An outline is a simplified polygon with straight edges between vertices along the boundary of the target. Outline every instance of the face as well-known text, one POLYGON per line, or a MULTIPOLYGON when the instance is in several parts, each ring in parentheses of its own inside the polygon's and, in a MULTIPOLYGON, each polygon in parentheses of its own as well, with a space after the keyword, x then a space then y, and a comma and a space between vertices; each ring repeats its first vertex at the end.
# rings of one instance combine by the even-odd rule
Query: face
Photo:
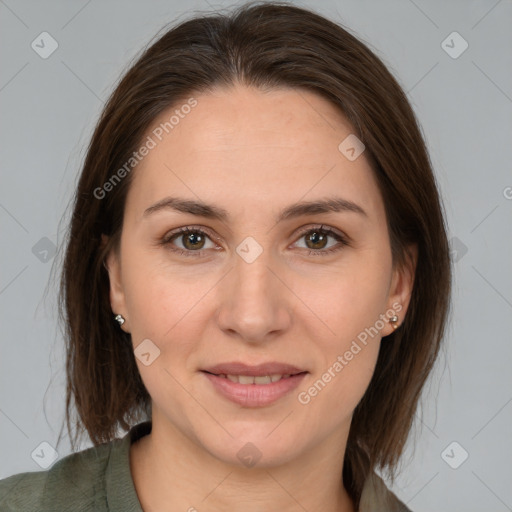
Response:
POLYGON ((296 459, 324 443, 339 443, 347 435, 353 411, 367 388, 374 370, 382 337, 394 331, 388 317, 396 313, 403 322, 412 286, 411 272, 393 268, 383 200, 364 152, 354 160, 351 151, 342 153, 339 144, 355 131, 331 103, 311 92, 286 89, 264 92, 239 86, 193 97, 198 103, 190 109, 177 105, 158 118, 148 133, 156 144, 136 167, 127 199, 119 254, 111 252, 108 258, 112 310, 127 319, 122 328, 131 334, 134 350, 146 354, 135 361, 152 400, 154 425, 223 462, 240 465, 246 450, 261 454, 260 464, 278 464, 296 459), (167 135, 159 126, 168 120, 177 108, 182 114, 167 135), (213 368, 227 363, 242 363, 249 367, 213 368), (261 375, 254 384, 245 384, 250 373, 261 375), (247 378, 224 378, 221 374, 243 375, 247 378), (327 206, 310 207, 314 203, 327 201, 327 206))

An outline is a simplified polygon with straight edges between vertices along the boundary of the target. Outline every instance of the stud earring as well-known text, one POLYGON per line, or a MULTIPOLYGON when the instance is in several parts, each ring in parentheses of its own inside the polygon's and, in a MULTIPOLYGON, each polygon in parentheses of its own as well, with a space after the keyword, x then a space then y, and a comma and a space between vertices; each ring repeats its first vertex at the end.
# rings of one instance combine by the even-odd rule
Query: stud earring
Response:
POLYGON ((123 316, 119 314, 118 313, 115 317, 115 319, 119 324, 120 326, 124 324, 125 320, 123 316))
POLYGON ((396 330, 398 327, 398 320, 399 320, 397 315, 393 315, 393 316, 389 318, 389 322, 390 322, 394 330, 396 330))

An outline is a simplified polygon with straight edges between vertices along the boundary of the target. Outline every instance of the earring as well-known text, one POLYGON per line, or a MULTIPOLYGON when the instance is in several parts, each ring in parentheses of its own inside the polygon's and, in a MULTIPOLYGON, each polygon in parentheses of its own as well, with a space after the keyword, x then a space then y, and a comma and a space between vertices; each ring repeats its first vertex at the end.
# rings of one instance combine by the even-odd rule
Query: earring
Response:
POLYGON ((396 330, 398 327, 398 320, 399 320, 397 315, 393 315, 393 316, 389 318, 389 322, 391 323, 394 330, 396 330))
POLYGON ((124 324, 125 320, 123 316, 119 314, 118 313, 115 317, 115 319, 119 324, 120 326, 124 324))

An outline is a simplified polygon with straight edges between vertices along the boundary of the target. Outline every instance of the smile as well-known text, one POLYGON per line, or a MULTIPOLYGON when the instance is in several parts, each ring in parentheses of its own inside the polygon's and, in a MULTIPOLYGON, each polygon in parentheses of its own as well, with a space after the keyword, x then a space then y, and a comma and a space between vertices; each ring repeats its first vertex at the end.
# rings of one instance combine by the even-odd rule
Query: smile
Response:
POLYGON ((241 406, 254 408, 267 406, 276 402, 280 399, 291 393, 301 382, 308 372, 303 372, 296 374, 276 374, 256 376, 223 374, 218 375, 203 371, 203 373, 213 388, 221 397, 241 406))
POLYGON ((275 374, 263 376, 234 375, 228 375, 222 374, 217 376, 229 379, 232 382, 238 383, 246 385, 256 384, 261 385, 270 384, 290 377, 292 375, 288 374, 283 375, 281 374, 275 374))

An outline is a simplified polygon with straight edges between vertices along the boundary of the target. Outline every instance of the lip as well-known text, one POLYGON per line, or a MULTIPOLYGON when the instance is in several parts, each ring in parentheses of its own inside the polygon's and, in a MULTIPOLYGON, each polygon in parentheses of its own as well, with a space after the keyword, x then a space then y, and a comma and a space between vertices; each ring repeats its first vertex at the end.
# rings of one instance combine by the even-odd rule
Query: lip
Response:
MULTIPOLYGON (((242 384, 231 381, 224 377, 203 371, 202 372, 210 382, 214 388, 220 395, 241 406, 254 408, 269 405, 290 393, 299 385, 308 372, 299 373, 269 384, 242 384)), ((262 375, 261 369, 255 370, 253 366, 252 370, 261 372, 252 376, 262 375)), ((235 372, 231 374, 242 375, 248 373, 237 373, 235 372)), ((281 373, 279 370, 272 373, 281 373)))
POLYGON ((262 376, 274 374, 279 374, 284 375, 288 374, 292 375, 306 372, 308 371, 289 364, 276 362, 268 362, 255 365, 249 365, 239 362, 230 362, 228 363, 223 363, 207 368, 201 370, 216 375, 235 375, 258 376, 262 376))

